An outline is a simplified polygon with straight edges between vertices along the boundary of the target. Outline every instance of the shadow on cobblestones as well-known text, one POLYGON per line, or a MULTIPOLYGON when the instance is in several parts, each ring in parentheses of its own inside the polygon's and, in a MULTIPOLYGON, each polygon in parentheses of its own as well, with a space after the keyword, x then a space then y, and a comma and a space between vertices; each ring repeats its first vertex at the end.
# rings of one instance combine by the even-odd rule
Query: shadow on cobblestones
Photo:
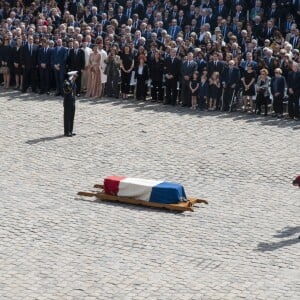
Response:
POLYGON ((135 108, 136 111, 149 110, 172 113, 176 113, 180 115, 197 115, 200 117, 213 117, 229 119, 236 121, 244 120, 248 123, 258 123, 264 126, 276 126, 282 128, 290 127, 295 130, 300 129, 299 122, 293 120, 279 119, 275 119, 270 116, 258 116, 254 114, 246 114, 238 112, 234 112, 228 113, 229 112, 216 111, 212 112, 192 110, 178 106, 173 107, 168 105, 166 106, 159 103, 149 101, 141 102, 131 99, 127 100, 113 99, 104 98, 106 99, 81 99, 80 102, 90 102, 91 105, 100 104, 105 104, 110 103, 115 106, 120 106, 125 109, 128 108, 130 109, 135 108))
POLYGON ((291 246, 300 242, 300 239, 297 237, 295 237, 295 238, 278 242, 270 243, 259 243, 256 250, 262 252, 270 251, 274 251, 279 249, 285 247, 291 246))
POLYGON ((63 135, 56 135, 58 136, 46 137, 35 139, 30 140, 26 141, 26 143, 31 145, 36 144, 42 142, 50 141, 62 138, 65 136, 63 135))
MULTIPOLYGON (((263 252, 268 251, 273 251, 281 248, 290 246, 296 244, 300 242, 300 240, 297 235, 291 239, 285 240, 278 242, 265 243, 263 242, 259 243, 256 250, 259 251, 263 252)), ((293 227, 286 227, 279 231, 276 232, 279 232, 273 236, 276 238, 284 238, 289 237, 296 234, 300 232, 300 226, 297 226, 293 227)))
POLYGON ((278 230, 278 234, 274 235, 274 237, 279 238, 281 238, 288 237, 297 233, 300 233, 300 226, 295 226, 297 227, 286 227, 279 231, 278 230))
POLYGON ((76 202, 77 201, 89 202, 95 204, 101 204, 114 207, 122 207, 122 209, 126 209, 130 210, 148 212, 146 211, 153 212, 158 212, 162 213, 173 214, 184 217, 191 216, 190 212, 186 213, 185 213, 177 211, 173 211, 165 209, 157 208, 145 207, 141 205, 137 205, 126 203, 127 204, 121 203, 117 203, 99 200, 100 199, 90 199, 78 197, 75 198, 76 202))
POLYGON ((296 120, 277 119, 273 118, 270 116, 259 116, 252 114, 245 114, 237 112, 233 113, 222 114, 217 118, 232 118, 234 122, 235 121, 245 120, 246 123, 259 123, 259 125, 266 126, 276 126, 280 128, 284 128, 289 127, 294 129, 292 130, 296 130, 300 128, 299 122, 295 121, 296 120))

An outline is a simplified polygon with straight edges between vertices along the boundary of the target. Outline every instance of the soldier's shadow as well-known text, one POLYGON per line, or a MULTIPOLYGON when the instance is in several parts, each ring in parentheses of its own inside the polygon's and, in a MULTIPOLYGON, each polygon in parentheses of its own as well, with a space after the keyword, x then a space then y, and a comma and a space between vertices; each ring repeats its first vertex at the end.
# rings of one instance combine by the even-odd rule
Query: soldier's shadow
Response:
POLYGON ((65 137, 64 135, 55 135, 57 136, 48 137, 44 137, 36 139, 28 140, 27 139, 26 143, 32 145, 42 142, 50 141, 58 139, 65 137))
POLYGON ((264 243, 266 242, 260 242, 257 247, 256 251, 264 252, 269 251, 274 251, 278 249, 296 244, 300 242, 300 236, 298 237, 299 232, 300 234, 300 226, 296 226, 294 227, 286 227, 279 231, 277 231, 277 234, 273 235, 273 237, 278 238, 284 238, 292 236, 294 236, 290 239, 288 239, 282 240, 278 242, 264 243))

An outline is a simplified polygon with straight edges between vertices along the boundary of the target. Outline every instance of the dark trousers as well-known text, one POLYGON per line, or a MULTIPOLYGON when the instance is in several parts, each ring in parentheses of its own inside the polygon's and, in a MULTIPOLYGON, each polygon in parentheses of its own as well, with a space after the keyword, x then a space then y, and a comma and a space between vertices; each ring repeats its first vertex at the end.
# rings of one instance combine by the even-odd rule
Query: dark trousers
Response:
POLYGON ((177 86, 177 80, 173 78, 174 79, 166 79, 166 94, 165 103, 167 104, 176 105, 178 93, 177 86))
POLYGON ((264 96, 262 93, 258 93, 257 96, 256 100, 256 104, 255 113, 256 111, 259 115, 261 112, 261 106, 264 105, 264 115, 267 115, 268 111, 269 96, 268 98, 268 96, 264 96))
POLYGON ((191 95, 189 85, 189 80, 187 80, 183 79, 182 81, 181 94, 181 98, 182 106, 191 106, 191 95))
POLYGON ((299 95, 291 94, 289 95, 288 104, 288 110, 289 116, 293 118, 294 117, 299 117, 299 95))
POLYGON ((81 90, 81 70, 78 70, 77 76, 78 75, 75 81, 76 87, 76 94, 80 94, 81 90))
POLYGON ((227 88, 224 88, 223 98, 222 109, 224 111, 229 111, 229 107, 231 102, 234 91, 234 88, 229 87, 225 87, 227 88))
POLYGON ((275 113, 281 115, 283 114, 283 95, 279 94, 281 95, 275 96, 273 94, 273 108, 275 113))
POLYGON ((121 73, 121 92, 125 94, 129 94, 130 88, 131 72, 129 73, 127 73, 122 70, 121 73))
POLYGON ((39 70, 40 78, 40 88, 42 93, 48 92, 50 88, 50 70, 47 68, 41 68, 41 66, 39 70))
POLYGON ((206 100, 205 96, 199 96, 198 99, 198 106, 199 110, 204 110, 206 107, 206 100))
POLYGON ((64 134, 66 135, 72 133, 73 133, 73 128, 75 112, 75 104, 73 103, 68 103, 64 104, 64 134))
POLYGON ((152 99, 152 100, 156 100, 163 101, 163 94, 162 81, 152 81, 151 95, 152 99))
POLYGON ((60 70, 56 70, 55 68, 54 73, 56 85, 56 93, 61 94, 63 94, 62 87, 62 85, 64 81, 65 76, 65 72, 64 68, 60 68, 60 70))
POLYGON ((23 72, 23 84, 22 91, 24 92, 29 88, 27 87, 31 86, 33 92, 36 92, 37 88, 37 69, 35 68, 25 68, 23 72))
POLYGON ((147 86, 145 80, 143 78, 139 78, 139 76, 137 76, 136 94, 136 99, 139 100, 146 100, 147 90, 147 86))
POLYGON ((118 75, 111 73, 109 73, 107 77, 107 81, 105 85, 105 92, 108 97, 120 98, 119 97, 120 90, 119 79, 120 79, 118 75))

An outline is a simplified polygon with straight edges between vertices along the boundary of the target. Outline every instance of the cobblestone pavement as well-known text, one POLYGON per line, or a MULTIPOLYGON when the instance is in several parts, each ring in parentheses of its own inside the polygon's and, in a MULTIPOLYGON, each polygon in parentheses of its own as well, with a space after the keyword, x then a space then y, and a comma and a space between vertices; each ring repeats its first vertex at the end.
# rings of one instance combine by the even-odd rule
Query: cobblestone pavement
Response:
POLYGON ((128 100, 88 100, 82 97, 77 103, 75 122, 77 137, 67 138, 62 136, 62 101, 58 98, 26 94, 1 89, 0 94, 0 159, 0 299, 163 299, 223 299, 300 299, 300 225, 300 190, 290 185, 293 178, 300 170, 300 122, 237 114, 207 113, 196 113, 190 110, 128 100), (101 178, 113 174, 167 180, 183 183, 188 195, 208 199, 209 205, 201 205, 192 213, 175 214, 165 211, 127 205, 88 201, 75 195, 79 190, 88 190, 96 183, 101 183, 101 178))

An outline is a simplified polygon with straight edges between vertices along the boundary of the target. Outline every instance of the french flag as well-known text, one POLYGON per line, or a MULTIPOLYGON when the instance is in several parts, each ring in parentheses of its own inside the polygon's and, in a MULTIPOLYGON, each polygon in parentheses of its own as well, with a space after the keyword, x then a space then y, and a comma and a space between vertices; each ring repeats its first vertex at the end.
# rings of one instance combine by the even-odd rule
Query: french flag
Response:
POLYGON ((114 195, 122 197, 129 197, 141 200, 152 202, 162 203, 167 204, 174 204, 186 200, 186 195, 183 186, 179 184, 170 182, 151 180, 118 176, 109 176, 104 179, 104 190, 106 194, 114 195))

